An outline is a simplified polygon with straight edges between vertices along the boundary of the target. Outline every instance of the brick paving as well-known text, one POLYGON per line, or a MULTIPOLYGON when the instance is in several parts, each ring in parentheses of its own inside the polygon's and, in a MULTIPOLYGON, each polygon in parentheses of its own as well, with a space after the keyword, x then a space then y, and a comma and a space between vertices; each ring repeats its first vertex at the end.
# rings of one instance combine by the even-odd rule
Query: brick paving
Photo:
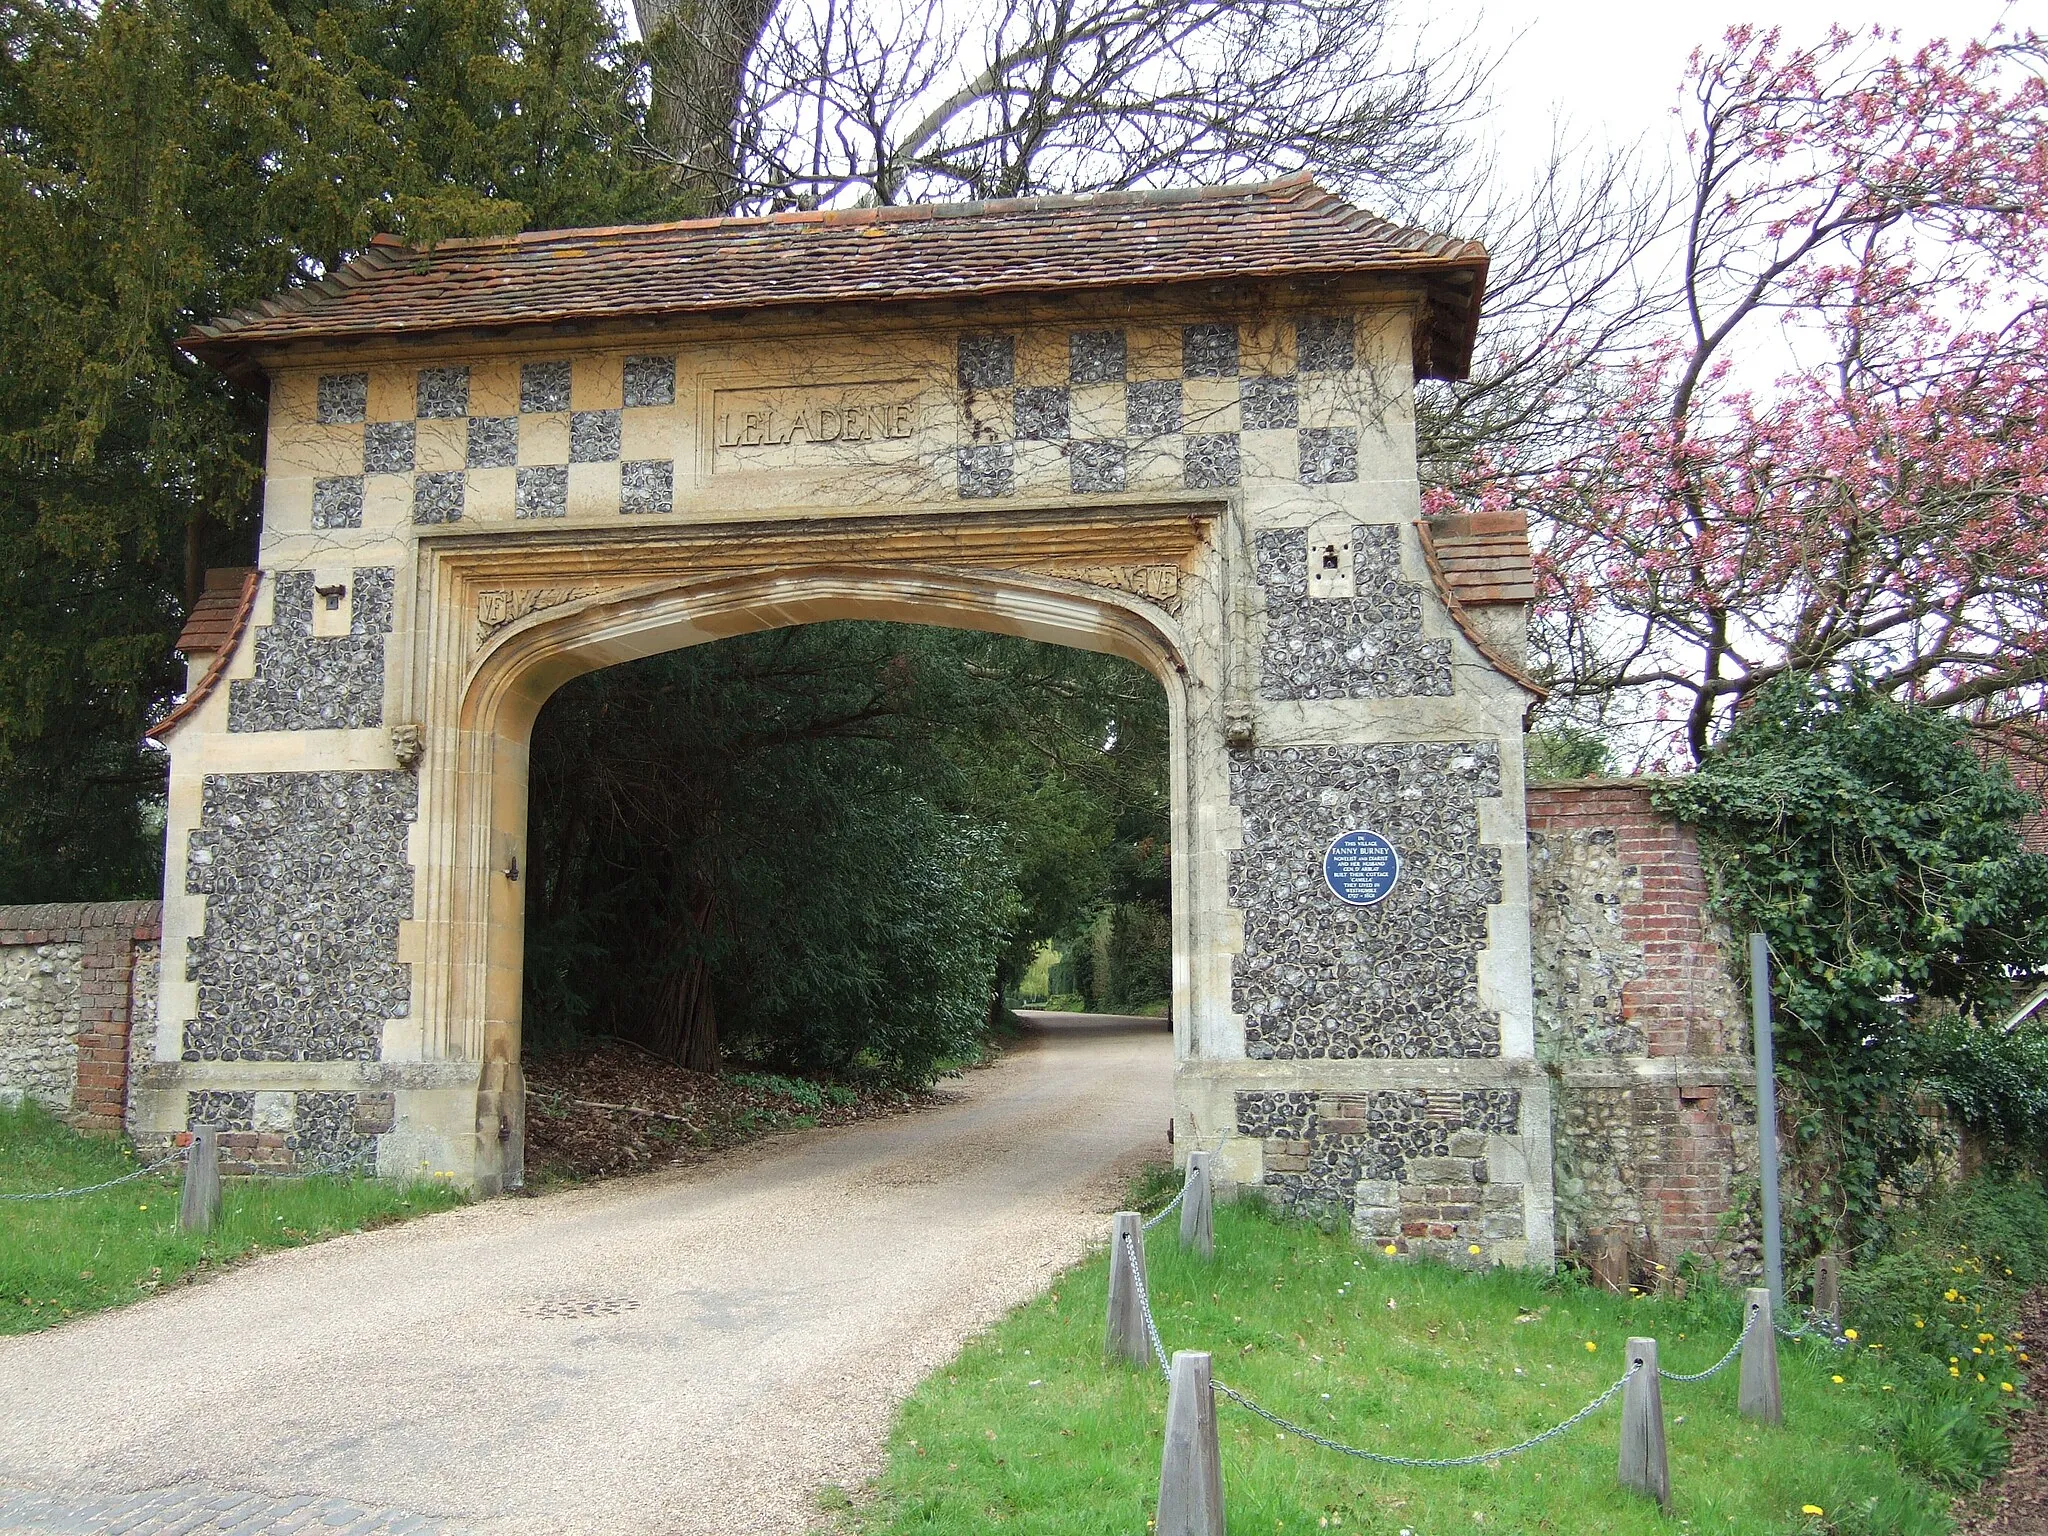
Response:
POLYGON ((0 1491, 0 1536, 294 1536, 456 1536, 464 1527, 395 1509, 375 1509, 312 1494, 277 1499, 265 1494, 221 1491, 197 1483, 130 1493, 80 1495, 0 1491))

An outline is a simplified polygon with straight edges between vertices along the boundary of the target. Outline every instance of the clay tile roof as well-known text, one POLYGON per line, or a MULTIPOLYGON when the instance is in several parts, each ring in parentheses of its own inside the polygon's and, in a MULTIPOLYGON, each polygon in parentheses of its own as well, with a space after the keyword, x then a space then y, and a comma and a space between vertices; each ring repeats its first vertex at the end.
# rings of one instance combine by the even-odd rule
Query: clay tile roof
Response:
POLYGON ((246 366, 250 349, 299 343, 749 311, 782 306, 955 300, 1250 279, 1324 278, 1387 273, 1419 279, 1431 302, 1414 344, 1418 375, 1456 380, 1468 370, 1488 261, 1482 245, 1380 220, 1317 186, 1304 173, 1265 185, 794 213, 449 241, 418 251, 385 237, 326 278, 194 329, 182 345, 215 363, 246 366))
POLYGON ((1525 518, 1518 512, 1450 515, 1424 519, 1419 525, 1424 556, 1433 582, 1459 628, 1482 655, 1541 700, 1549 691, 1491 643, 1470 610, 1488 604, 1529 603, 1535 596, 1533 566, 1525 518))
POLYGON ((1427 521, 1426 532, 1447 584, 1464 606, 1532 602, 1535 592, 1531 552, 1524 517, 1515 513, 1483 513, 1438 517, 1427 521))
POLYGON ((145 733, 146 739, 161 741, 171 729, 197 710, 218 686, 246 629, 262 577, 256 568, 216 568, 208 571, 204 591, 188 616, 174 648, 190 657, 211 653, 214 658, 203 675, 178 706, 145 733))
POLYGON ((189 656, 214 653, 229 647, 238 636, 244 586, 251 571, 247 568, 216 568, 207 571, 204 591, 188 615, 173 648, 189 656))

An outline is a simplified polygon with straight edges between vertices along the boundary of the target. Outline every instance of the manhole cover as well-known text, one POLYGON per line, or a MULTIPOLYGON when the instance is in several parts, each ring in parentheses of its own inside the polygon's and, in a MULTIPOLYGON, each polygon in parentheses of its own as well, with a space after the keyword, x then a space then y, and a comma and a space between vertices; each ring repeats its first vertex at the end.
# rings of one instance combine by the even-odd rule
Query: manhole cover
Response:
POLYGON ((557 1296, 543 1299, 519 1309, 522 1315, 539 1318, 560 1318, 610 1316, 637 1309, 640 1303, 634 1298, 618 1296, 557 1296))

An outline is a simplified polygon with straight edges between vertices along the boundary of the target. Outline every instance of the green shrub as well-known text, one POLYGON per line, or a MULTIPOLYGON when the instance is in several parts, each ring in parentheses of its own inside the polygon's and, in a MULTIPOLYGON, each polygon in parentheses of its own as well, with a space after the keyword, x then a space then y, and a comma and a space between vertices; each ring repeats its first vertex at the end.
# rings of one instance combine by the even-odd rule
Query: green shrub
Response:
POLYGON ((1596 731, 1570 723, 1560 723, 1539 728, 1528 733, 1525 739, 1525 774, 1531 782, 1569 781, 1599 776, 1610 771, 1610 753, 1606 742, 1596 731))
MULTIPOLYGON (((1662 786, 1653 797, 1658 807, 1698 827, 1718 906, 1738 931, 1761 931, 1770 941, 1778 1015, 1778 1061, 1795 1130, 1792 1177, 1805 1186, 1799 1206, 1833 1213, 1829 1230, 1793 1228, 1795 1248, 1865 1242, 1885 1220, 1884 1191, 1922 1160, 1927 1132, 1917 1101, 1927 1084, 1928 1009, 1944 1004, 1971 1027, 2011 1003, 2015 979, 2048 961, 2048 859, 2024 848, 2018 826, 2038 808, 2002 765, 1984 761, 1960 721, 1855 687, 1833 695, 1812 680, 1788 676, 1758 691, 1696 773, 1662 786)), ((2000 1048, 1988 1040, 1949 1051, 1958 1084, 1991 1079, 1966 1067, 2000 1048)), ((2002 1089, 1984 1098, 1994 1113, 2009 1117, 2017 1101, 2002 1089)))
POLYGON ((1904 1465, 1941 1487, 1969 1489, 2004 1466, 2007 1457, 2006 1420, 2020 1398, 2030 1342, 2018 1334, 2021 1305, 2028 1290, 2048 1275, 2048 1193, 2032 1178, 1990 1175, 1929 1191, 1925 1198, 1891 1212, 1885 1239, 1856 1256, 1843 1281, 1843 1311, 1856 1336, 1843 1350, 1843 1371, 1859 1379, 1880 1378, 1884 1433, 1904 1465))
POLYGON ((779 1074, 741 1072, 729 1074, 729 1080, 737 1086, 787 1099, 804 1109, 815 1110, 822 1108, 827 1101, 824 1088, 815 1082, 779 1074))
POLYGON ((1960 1121, 1985 1139, 1995 1159, 2048 1169, 2048 1022, 2037 1017, 2014 1029, 1982 1026, 1957 1011, 1930 1024, 1924 1047, 1926 1085, 1960 1121))

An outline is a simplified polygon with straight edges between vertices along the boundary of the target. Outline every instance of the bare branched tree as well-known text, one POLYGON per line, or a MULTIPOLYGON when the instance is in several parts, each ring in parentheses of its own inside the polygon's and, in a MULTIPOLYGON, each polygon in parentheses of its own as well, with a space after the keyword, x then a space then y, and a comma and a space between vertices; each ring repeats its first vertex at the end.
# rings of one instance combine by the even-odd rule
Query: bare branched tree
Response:
POLYGON ((723 188, 712 200, 732 210, 975 199, 1254 179, 1309 168, 1332 187, 1388 205, 1435 193, 1469 161, 1467 134, 1480 107, 1489 62, 1466 39, 1401 25, 1391 0, 918 0, 882 7, 832 0, 636 0, 654 55, 658 113, 653 146, 691 187, 723 188), (710 126, 728 99, 734 103, 721 135, 710 126))
POLYGON ((1515 473, 1555 459, 1575 443, 1616 385, 1593 365, 1630 357, 1645 343, 1647 323, 1670 312, 1678 302, 1677 284, 1658 248, 1668 242, 1678 217, 1670 169, 1640 144, 1596 149, 1558 123, 1547 155, 1533 173, 1508 171, 1492 153, 1475 158, 1442 193, 1411 213, 1418 224, 1483 241, 1491 255, 1481 332, 1469 380, 1456 386, 1426 385, 1418 396, 1418 448, 1424 483, 1466 482, 1477 472, 1515 473))

